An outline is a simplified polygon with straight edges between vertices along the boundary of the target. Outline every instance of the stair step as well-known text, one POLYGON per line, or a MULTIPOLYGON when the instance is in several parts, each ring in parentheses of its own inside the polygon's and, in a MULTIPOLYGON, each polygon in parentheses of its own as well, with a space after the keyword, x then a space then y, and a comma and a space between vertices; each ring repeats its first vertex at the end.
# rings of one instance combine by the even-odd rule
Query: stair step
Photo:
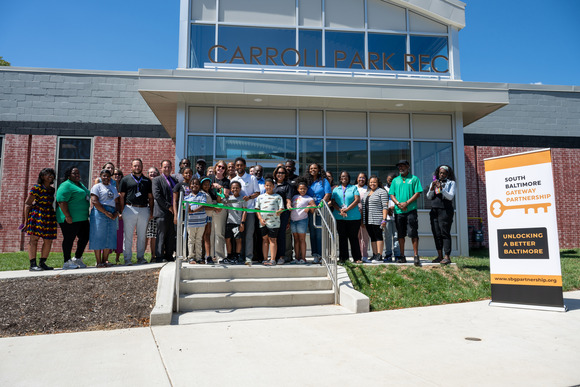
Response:
POLYGON ((231 292, 207 293, 180 295, 180 310, 187 311, 206 309, 214 309, 264 307, 297 306, 334 304, 334 292, 331 290, 320 290, 318 291, 291 291, 269 292, 231 292))
POLYGON ((317 265, 284 265, 271 267, 259 265, 248 266, 242 265, 231 266, 227 265, 190 265, 186 263, 182 265, 181 274, 181 280, 208 279, 264 278, 315 277, 324 277, 328 274, 325 266, 317 265))
POLYGON ((223 279, 206 279, 182 280, 180 284, 180 293, 184 294, 193 293, 243 292, 262 292, 285 291, 329 290, 332 290, 332 281, 326 277, 308 277, 304 278, 245 278, 223 279))

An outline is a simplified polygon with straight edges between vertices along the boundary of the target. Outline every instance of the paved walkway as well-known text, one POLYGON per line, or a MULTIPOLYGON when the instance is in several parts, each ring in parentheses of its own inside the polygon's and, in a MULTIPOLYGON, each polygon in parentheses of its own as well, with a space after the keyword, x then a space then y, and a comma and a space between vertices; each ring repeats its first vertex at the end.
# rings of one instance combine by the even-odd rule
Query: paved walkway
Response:
POLYGON ((565 302, 570 310, 566 313, 491 307, 487 301, 359 314, 212 323, 8 338, 0 339, 0 386, 193 386, 350 386, 423 385, 466 386, 483 385, 568 386, 580 383, 580 291, 565 293, 565 302))

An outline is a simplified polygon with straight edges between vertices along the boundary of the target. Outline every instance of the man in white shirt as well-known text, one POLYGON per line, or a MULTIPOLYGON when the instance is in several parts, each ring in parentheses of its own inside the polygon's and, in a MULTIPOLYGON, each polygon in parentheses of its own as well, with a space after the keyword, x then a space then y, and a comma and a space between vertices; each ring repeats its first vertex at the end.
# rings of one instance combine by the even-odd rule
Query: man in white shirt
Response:
MULTIPOLYGON (((255 199, 260 193, 260 189, 256 178, 246 172, 246 162, 244 158, 239 157, 235 159, 235 167, 237 174, 230 182, 237 181, 241 184, 241 195, 246 203, 246 208, 254 208, 255 199)), ((245 228, 245 237, 244 235, 245 245, 244 249, 245 255, 245 263, 250 266, 253 256, 253 237, 256 217, 254 212, 248 212, 244 226, 245 228)))

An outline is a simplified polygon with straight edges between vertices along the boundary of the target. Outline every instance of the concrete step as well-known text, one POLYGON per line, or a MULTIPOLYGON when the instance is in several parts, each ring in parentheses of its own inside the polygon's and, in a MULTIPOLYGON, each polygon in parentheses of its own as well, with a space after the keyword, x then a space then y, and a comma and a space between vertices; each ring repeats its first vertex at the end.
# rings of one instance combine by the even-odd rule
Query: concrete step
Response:
POLYGON ((331 290, 312 290, 310 291, 291 291, 269 292, 227 292, 180 295, 180 307, 181 311, 187 311, 207 309, 221 309, 261 307, 279 307, 296 306, 319 305, 334 304, 334 292, 331 290))
POLYGON ((184 263, 181 270, 181 280, 208 279, 223 279, 246 278, 283 278, 298 277, 302 278, 309 277, 324 277, 328 274, 325 266, 317 265, 283 265, 271 267, 259 265, 254 265, 250 267, 245 265, 192 265, 184 263))
POLYGON ((294 318, 313 317, 352 314, 354 313, 339 305, 317 305, 313 306, 277 307, 263 307, 232 309, 200 310, 174 314, 172 320, 172 324, 177 325, 197 324, 221 322, 258 320, 285 319, 294 318))
POLYGON ((305 277, 303 278, 244 278, 222 279, 207 279, 181 280, 180 287, 181 294, 202 293, 241 292, 266 292, 289 291, 322 290, 332 290, 332 281, 326 277, 305 277))

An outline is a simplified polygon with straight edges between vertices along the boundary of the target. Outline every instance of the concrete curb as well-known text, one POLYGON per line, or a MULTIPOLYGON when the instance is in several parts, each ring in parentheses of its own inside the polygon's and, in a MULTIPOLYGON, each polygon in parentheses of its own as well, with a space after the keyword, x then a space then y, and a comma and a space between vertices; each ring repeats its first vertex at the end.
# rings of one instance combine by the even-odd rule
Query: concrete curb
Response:
POLYGON ((337 280, 339 285, 340 299, 340 305, 354 313, 368 313, 370 310, 370 301, 367 296, 355 290, 345 268, 341 266, 338 266, 337 275, 338 276, 337 280))
POLYGON ((172 320, 175 284, 175 262, 169 262, 163 266, 159 274, 156 298, 156 303, 150 315, 150 326, 170 325, 172 320))

